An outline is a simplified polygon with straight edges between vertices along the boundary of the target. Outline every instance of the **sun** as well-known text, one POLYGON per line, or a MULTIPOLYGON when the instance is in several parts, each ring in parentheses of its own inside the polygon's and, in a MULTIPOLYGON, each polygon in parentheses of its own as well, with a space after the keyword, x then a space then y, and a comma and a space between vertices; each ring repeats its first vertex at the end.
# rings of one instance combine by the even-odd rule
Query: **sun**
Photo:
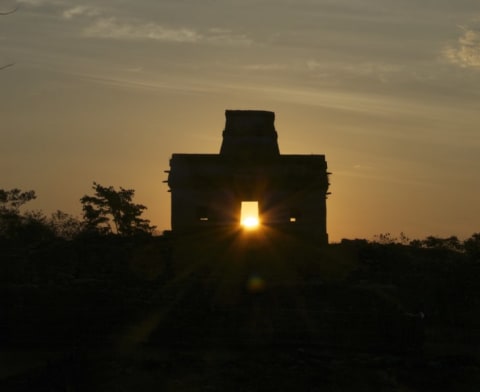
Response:
POLYGON ((243 219, 241 223, 242 225, 243 226, 248 229, 254 229, 258 227, 259 225, 259 221, 257 217, 252 216, 248 216, 243 219))
POLYGON ((241 205, 241 211, 240 224, 246 229, 250 230, 258 228, 260 223, 258 211, 258 201, 243 201, 241 205))

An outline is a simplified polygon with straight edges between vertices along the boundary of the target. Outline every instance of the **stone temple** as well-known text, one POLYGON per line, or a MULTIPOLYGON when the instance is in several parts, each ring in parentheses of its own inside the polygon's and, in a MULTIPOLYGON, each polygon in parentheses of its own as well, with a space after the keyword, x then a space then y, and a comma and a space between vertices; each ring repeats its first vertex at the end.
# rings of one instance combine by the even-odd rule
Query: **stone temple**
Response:
POLYGON ((274 122, 275 112, 252 110, 227 110, 223 139, 219 154, 186 154, 176 153, 171 156, 168 179, 171 195, 171 221, 173 233, 204 231, 211 229, 241 230, 241 222, 242 206, 252 203, 257 206, 260 228, 276 230, 313 241, 318 244, 328 244, 328 236, 326 226, 326 201, 329 185, 326 159, 324 155, 284 155, 280 154, 274 122))

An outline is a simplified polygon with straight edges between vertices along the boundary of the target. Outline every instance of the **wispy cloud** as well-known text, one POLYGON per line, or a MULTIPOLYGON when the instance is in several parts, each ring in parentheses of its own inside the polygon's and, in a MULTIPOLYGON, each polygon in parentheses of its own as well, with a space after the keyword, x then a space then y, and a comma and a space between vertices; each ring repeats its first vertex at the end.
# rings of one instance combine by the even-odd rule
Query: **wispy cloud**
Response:
POLYGON ((251 64, 244 66, 245 69, 251 71, 262 71, 266 72, 275 71, 280 71, 289 69, 289 67, 285 64, 272 63, 270 64, 251 64))
POLYGON ((65 3, 61 0, 17 0, 17 3, 36 7, 46 5, 62 5, 65 3))
POLYGON ((480 69, 480 27, 477 22, 477 26, 473 27, 462 27, 463 35, 459 37, 456 43, 447 46, 444 51, 444 56, 451 62, 465 68, 475 68, 480 69))
POLYGON ((172 24, 148 20, 138 14, 127 17, 122 17, 116 14, 115 10, 106 5, 88 4, 73 4, 68 0, 17 0, 17 2, 26 6, 38 8, 46 6, 56 8, 57 15, 62 19, 67 21, 78 20, 76 27, 80 29, 82 37, 130 41, 154 41, 176 43, 199 43, 215 45, 224 45, 247 46, 253 43, 252 39, 246 34, 234 31, 228 28, 216 27, 208 27, 200 28, 187 25, 180 26, 172 24))
POLYGON ((229 29, 215 28, 210 28, 207 32, 203 37, 204 40, 209 43, 216 44, 244 45, 249 45, 253 43, 253 42, 247 35, 243 34, 238 34, 229 29))
POLYGON ((381 61, 370 61, 368 62, 362 61, 354 63, 340 62, 320 62, 314 59, 308 59, 303 66, 307 71, 318 76, 316 77, 329 78, 334 77, 339 78, 352 77, 372 80, 376 80, 382 83, 388 83, 393 82, 403 75, 406 75, 406 66, 403 64, 398 64, 381 61))
POLYGON ((84 30, 84 36, 94 38, 122 39, 125 40, 139 40, 146 39, 171 42, 194 42, 199 41, 202 37, 199 33, 194 30, 186 28, 169 28, 153 23, 130 23, 122 22, 113 17, 99 18, 91 25, 84 30))
POLYGON ((75 6, 70 8, 63 11, 62 16, 63 18, 67 19, 71 19, 75 17, 82 16, 87 16, 91 17, 94 16, 98 16, 100 13, 99 9, 98 9, 94 7, 83 5, 78 5, 80 6, 75 6))
MULTIPOLYGON (((84 37, 95 38, 126 40, 152 40, 165 42, 184 43, 203 43, 218 44, 241 45, 249 45, 253 42, 246 35, 233 33, 232 31, 227 29, 211 28, 204 32, 199 31, 191 28, 184 27, 174 28, 151 22, 146 23, 138 20, 132 21, 124 21, 120 20, 115 17, 102 17, 97 19, 83 30, 84 37)), ((90 10, 79 10, 73 12, 94 12, 90 10)))
POLYGON ((404 69, 404 66, 396 64, 386 63, 362 62, 354 64, 340 63, 333 63, 320 62, 313 59, 309 59, 305 61, 300 60, 287 63, 266 63, 250 64, 243 67, 246 69, 256 71, 274 71, 285 70, 301 72, 307 71, 319 75, 328 76, 335 72, 341 72, 348 75, 365 76, 374 76, 383 81, 387 79, 389 75, 401 73, 404 69))

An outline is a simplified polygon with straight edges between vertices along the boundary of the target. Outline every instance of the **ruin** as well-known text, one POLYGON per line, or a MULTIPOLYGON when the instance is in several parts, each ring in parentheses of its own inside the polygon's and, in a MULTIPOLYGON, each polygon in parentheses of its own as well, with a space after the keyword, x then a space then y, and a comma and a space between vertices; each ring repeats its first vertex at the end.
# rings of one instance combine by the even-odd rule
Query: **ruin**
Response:
POLYGON ((273 229, 310 239, 320 244, 328 244, 328 236, 326 226, 326 200, 329 185, 327 167, 324 155, 284 155, 280 154, 274 122, 275 112, 252 110, 225 110, 226 122, 220 154, 188 154, 174 153, 171 158, 168 179, 171 195, 171 225, 174 233, 223 228, 237 230, 241 229, 242 206, 252 204, 258 211, 258 218, 248 218, 253 227, 258 219, 262 227, 273 229))

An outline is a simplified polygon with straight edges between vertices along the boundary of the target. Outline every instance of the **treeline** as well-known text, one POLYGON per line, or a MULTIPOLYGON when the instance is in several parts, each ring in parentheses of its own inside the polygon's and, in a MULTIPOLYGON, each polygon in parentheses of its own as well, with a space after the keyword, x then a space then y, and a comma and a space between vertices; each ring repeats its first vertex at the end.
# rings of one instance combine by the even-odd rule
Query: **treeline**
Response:
MULTIPOLYGON (((142 218, 143 212, 147 209, 145 205, 134 203, 135 190, 121 187, 117 190, 112 186, 106 186, 93 182, 93 195, 85 195, 79 199, 82 207, 82 217, 77 217, 59 210, 48 216, 40 210, 27 210, 22 213, 21 208, 37 197, 34 190, 24 191, 17 188, 8 190, 0 189, 0 239, 7 240, 34 241, 60 238, 69 240, 86 235, 113 235, 123 237, 140 236, 151 236, 155 233, 156 227, 151 225, 149 220, 142 218)), ((385 245, 402 245, 416 248, 439 249, 451 250, 467 254, 476 260, 480 260, 480 232, 474 233, 467 239, 461 240, 453 235, 448 237, 428 236, 423 239, 411 239, 402 231, 397 238, 388 232, 375 235, 372 240, 342 240, 342 243, 358 242, 385 245)))
POLYGON ((112 186, 107 187, 94 182, 92 188, 94 192, 93 195, 85 195, 79 199, 82 206, 82 217, 77 217, 58 210, 49 216, 38 210, 32 210, 20 211, 24 206, 36 198, 35 190, 23 191, 16 188, 8 190, 0 189, 0 239, 20 242, 24 243, 49 240, 59 238, 70 240, 84 235, 114 235, 123 237, 134 236, 151 236, 154 232, 156 227, 151 225, 149 220, 142 218, 143 213, 147 207, 133 202, 135 191, 131 189, 125 189, 121 187, 117 190, 112 186))
POLYGON ((474 233, 467 239, 463 241, 454 235, 447 237, 428 236, 423 239, 409 239, 406 234, 402 232, 400 233, 399 237, 395 237, 387 232, 374 236, 374 240, 371 242, 386 245, 390 245, 394 244, 405 245, 417 248, 442 249, 468 253, 475 258, 480 258, 480 233, 474 233))

